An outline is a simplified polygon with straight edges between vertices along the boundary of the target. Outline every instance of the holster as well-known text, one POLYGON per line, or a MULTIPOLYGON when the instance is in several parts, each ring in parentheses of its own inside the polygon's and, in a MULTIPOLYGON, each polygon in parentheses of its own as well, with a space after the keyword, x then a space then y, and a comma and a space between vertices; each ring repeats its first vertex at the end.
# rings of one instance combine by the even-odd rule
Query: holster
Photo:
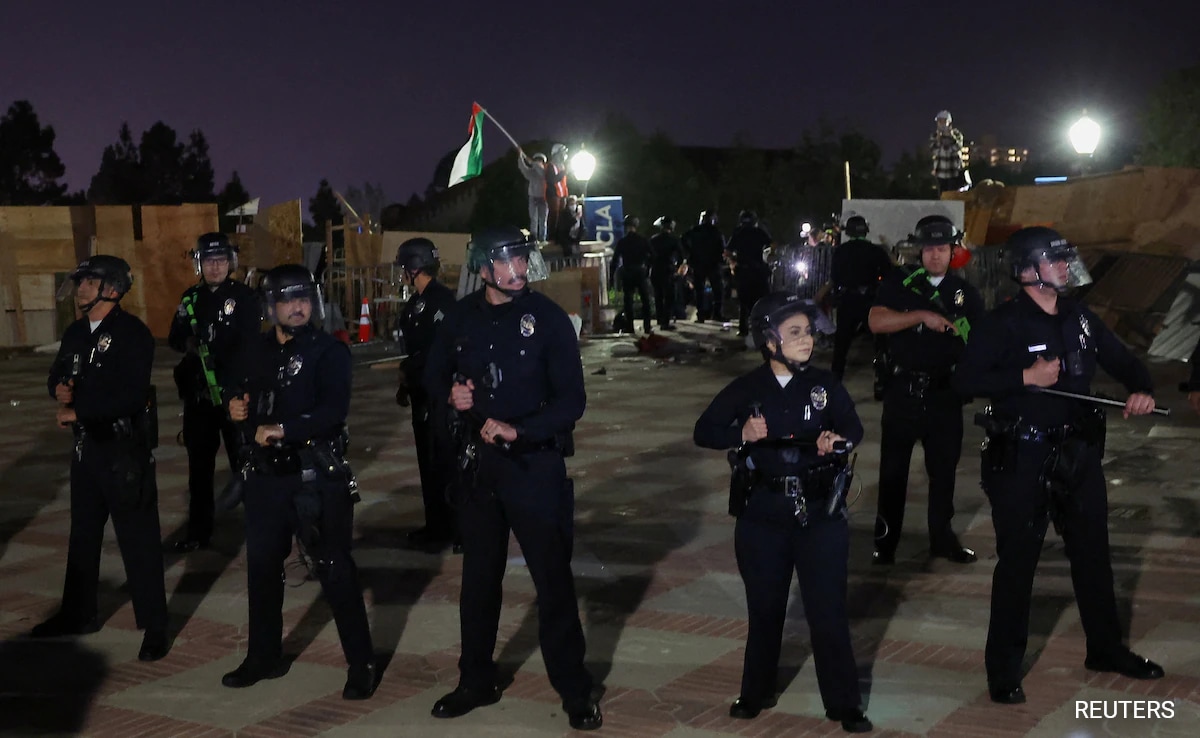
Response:
POLYGON ((992 414, 990 406, 984 412, 974 414, 974 424, 985 429, 986 436, 980 447, 981 455, 981 467, 984 472, 997 473, 1014 467, 1016 462, 1017 446, 1016 431, 1018 422, 1002 419, 992 414))
POLYGON ((731 449, 726 456, 731 468, 731 474, 729 488, 728 511, 730 515, 736 518, 743 514, 757 475, 747 465, 745 456, 736 449, 731 449))

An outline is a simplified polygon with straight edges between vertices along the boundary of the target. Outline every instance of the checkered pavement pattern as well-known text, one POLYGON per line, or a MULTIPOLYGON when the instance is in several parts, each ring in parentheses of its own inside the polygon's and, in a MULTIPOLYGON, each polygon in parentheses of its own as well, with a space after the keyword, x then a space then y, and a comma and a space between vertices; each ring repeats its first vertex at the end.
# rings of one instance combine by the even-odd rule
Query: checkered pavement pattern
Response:
MULTIPOLYGON (((430 717, 432 702, 457 685, 459 557, 406 550, 403 536, 423 520, 408 411, 393 404, 394 372, 361 364, 356 368, 351 455, 364 501, 356 508, 357 554, 383 676, 378 692, 365 703, 340 699, 346 669, 328 608, 300 565, 291 566, 285 602, 285 652, 295 659, 287 676, 240 690, 225 689, 219 680, 245 657, 247 608, 241 508, 219 519, 213 548, 183 557, 167 553, 167 590, 175 642, 167 659, 149 664, 136 661, 139 639, 111 526, 106 537, 101 575, 102 630, 76 639, 31 641, 24 634, 59 605, 68 533, 69 433, 56 429, 44 384, 49 356, 20 356, 0 363, 0 734, 118 736, 547 736, 571 733, 537 648, 533 587, 514 541, 507 573, 497 658, 508 683, 501 702, 447 722, 430 717)), ((1119 599, 1133 649, 1165 665, 1167 678, 1147 683, 1084 670, 1084 642, 1061 541, 1050 535, 1036 584, 1025 706, 998 706, 988 700, 982 662, 995 546, 986 502, 978 488, 978 429, 969 424, 958 482, 956 529, 982 560, 968 567, 926 557, 924 477, 919 450, 913 461, 907 531, 894 568, 871 567, 880 404, 872 401, 869 355, 856 348, 847 382, 868 431, 857 462, 859 491, 852 507, 851 626, 869 715, 881 736, 1195 735, 1200 719, 1200 588, 1200 509, 1194 477, 1200 425, 1179 400, 1175 419, 1111 421, 1108 458, 1113 555, 1119 599), (1172 719, 1076 719, 1076 700, 1172 700, 1172 719)), ((758 360, 712 324, 684 326, 670 346, 679 351, 666 360, 637 355, 626 340, 592 339, 583 346, 589 408, 576 433, 577 455, 568 463, 577 491, 575 568, 590 667, 603 686, 604 735, 657 737, 833 735, 841 726, 825 719, 818 695, 801 603, 793 596, 782 656, 779 705, 749 722, 728 717, 729 703, 737 696, 746 630, 744 591, 733 560, 732 521, 725 512, 728 471, 723 454, 697 449, 691 443, 691 425, 715 392, 758 360)), ((160 389, 162 445, 157 452, 161 518, 166 539, 181 536, 186 512, 186 455, 173 438, 182 426, 169 375, 174 356, 160 347, 154 378, 160 389)))

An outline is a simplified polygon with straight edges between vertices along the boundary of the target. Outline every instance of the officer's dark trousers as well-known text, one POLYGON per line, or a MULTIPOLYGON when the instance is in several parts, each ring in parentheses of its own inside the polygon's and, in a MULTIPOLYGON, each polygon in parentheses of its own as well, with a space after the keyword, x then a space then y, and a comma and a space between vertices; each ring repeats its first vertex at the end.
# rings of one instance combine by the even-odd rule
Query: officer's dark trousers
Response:
POLYGON ((801 527, 794 518, 790 501, 784 495, 754 492, 736 524, 734 541, 738 567, 746 589, 749 623, 740 696, 765 701, 776 693, 776 680, 793 570, 798 575, 802 601, 810 632, 814 664, 824 708, 832 710, 859 707, 861 698, 846 609, 849 544, 848 524, 845 519, 813 518, 807 527, 801 527))
POLYGON ((950 389, 927 391, 923 397, 910 397, 908 382, 899 377, 893 377, 885 391, 881 425, 880 469, 875 544, 877 552, 894 553, 901 537, 912 453, 916 442, 921 442, 924 452, 926 473, 929 481, 927 522, 931 548, 954 545, 956 539, 951 527, 954 510, 955 473, 960 456, 963 436, 962 405, 960 397, 950 389))
POLYGON ((701 321, 710 319, 714 319, 719 321, 723 319, 724 280, 719 266, 713 266, 708 268, 699 268, 693 267, 693 276, 697 314, 697 320, 701 321), (711 289, 711 297, 707 296, 705 291, 706 283, 711 289))
POLYGON ((216 457, 219 448, 223 442, 231 470, 237 470, 238 435, 234 424, 229 420, 223 407, 219 408, 202 401, 184 401, 183 436, 189 460, 188 482, 189 498, 188 539, 206 541, 212 537, 214 522, 214 484, 216 457))
MULTIPOLYGON (((292 538, 299 525, 292 497, 301 487, 300 475, 275 476, 255 473, 249 476, 244 499, 245 509, 249 614, 248 658, 270 662, 281 657, 282 642, 283 566, 292 548, 292 538)), ((320 545, 309 552, 333 615, 345 657, 351 667, 366 665, 374 657, 366 612, 356 566, 351 554, 353 507, 344 483, 321 482, 320 545)))
POLYGON ((460 606, 462 651, 459 663, 462 687, 483 688, 496 684, 495 648, 502 600, 502 583, 508 557, 510 531, 517 539, 535 587, 540 646, 550 682, 565 702, 588 698, 593 680, 584 666, 585 642, 579 616, 572 570, 574 495, 561 455, 555 450, 524 454, 517 459, 503 458, 489 448, 484 450, 478 475, 482 484, 494 483, 494 490, 476 489, 469 492, 458 511, 464 551, 460 606))
POLYGON ((122 453, 121 442, 98 442, 88 439, 82 445, 82 458, 72 453, 70 491, 71 498, 69 543, 62 604, 62 614, 77 622, 87 622, 97 615, 97 593, 104 527, 111 516, 127 578, 137 626, 150 631, 166 631, 167 613, 154 462, 151 458, 140 489, 124 489, 113 470, 122 453))
POLYGON ((839 380, 844 377, 848 355, 852 342, 862 328, 867 326, 868 316, 873 300, 868 296, 852 291, 843 295, 837 308, 837 323, 834 341, 834 350, 831 370, 839 380))
POLYGON ((448 536, 453 535, 454 525, 452 512, 446 496, 447 473, 445 455, 435 444, 437 434, 431 433, 431 402, 428 394, 422 390, 409 387, 414 437, 421 483, 426 525, 430 530, 443 532, 448 536))
POLYGON ((642 306, 642 313, 643 327, 648 331, 650 326, 652 309, 650 284, 645 272, 641 270, 631 270, 627 276, 623 268, 622 273, 622 286, 624 298, 624 311, 632 326, 634 319, 633 301, 635 292, 639 295, 642 306))
POLYGON ((652 275, 652 285, 654 293, 655 310, 659 326, 665 328, 669 325, 674 314, 677 300, 676 293, 676 285, 672 273, 668 271, 665 275, 660 275, 657 269, 652 275))
MULTIPOLYGON (((1050 447, 1045 444, 1021 441, 1019 445, 1015 468, 1001 472, 983 472, 983 486, 991 504, 998 560, 993 575, 990 621, 985 653, 988 683, 1007 688, 1021 684, 1021 664, 1027 647, 1033 581, 1048 526, 1046 494, 1039 481, 1041 469, 1050 447)), ((1088 654, 1105 656, 1121 649, 1122 637, 1115 597, 1107 528, 1108 509, 1105 482, 1098 452, 1091 448, 1082 479, 1072 492, 1065 519, 1063 537, 1088 654)))
POLYGON ((738 291, 739 311, 739 333, 746 334, 748 330, 750 312, 757 301, 768 294, 769 288, 769 272, 763 267, 762 269, 746 270, 750 273, 743 274, 739 272, 736 283, 738 291))

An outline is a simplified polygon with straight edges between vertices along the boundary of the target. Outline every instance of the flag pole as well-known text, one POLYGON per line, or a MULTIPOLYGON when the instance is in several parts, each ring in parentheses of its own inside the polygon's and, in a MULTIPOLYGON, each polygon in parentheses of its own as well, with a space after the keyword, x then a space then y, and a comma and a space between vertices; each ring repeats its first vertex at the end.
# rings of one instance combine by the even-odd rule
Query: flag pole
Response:
POLYGON ((487 109, 481 106, 481 109, 485 115, 500 131, 506 137, 512 142, 513 146, 520 150, 522 148, 518 143, 507 131, 490 113, 487 109))

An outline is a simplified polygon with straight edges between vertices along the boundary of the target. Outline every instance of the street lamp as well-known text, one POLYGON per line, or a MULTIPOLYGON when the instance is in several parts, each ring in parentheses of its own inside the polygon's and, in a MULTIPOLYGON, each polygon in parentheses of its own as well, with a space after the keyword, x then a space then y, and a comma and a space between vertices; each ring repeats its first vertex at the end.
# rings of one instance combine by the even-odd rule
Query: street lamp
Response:
POLYGON ((1097 148, 1101 133, 1100 125, 1090 118, 1084 109, 1082 116, 1069 130, 1069 139, 1076 152, 1081 155, 1092 156, 1097 148))
POLYGON ((586 193, 589 180, 593 176, 596 165, 596 161, 595 157, 581 147, 580 151, 573 155, 570 162, 570 166, 573 174, 576 179, 584 183, 584 188, 582 196, 586 200, 586 193))

